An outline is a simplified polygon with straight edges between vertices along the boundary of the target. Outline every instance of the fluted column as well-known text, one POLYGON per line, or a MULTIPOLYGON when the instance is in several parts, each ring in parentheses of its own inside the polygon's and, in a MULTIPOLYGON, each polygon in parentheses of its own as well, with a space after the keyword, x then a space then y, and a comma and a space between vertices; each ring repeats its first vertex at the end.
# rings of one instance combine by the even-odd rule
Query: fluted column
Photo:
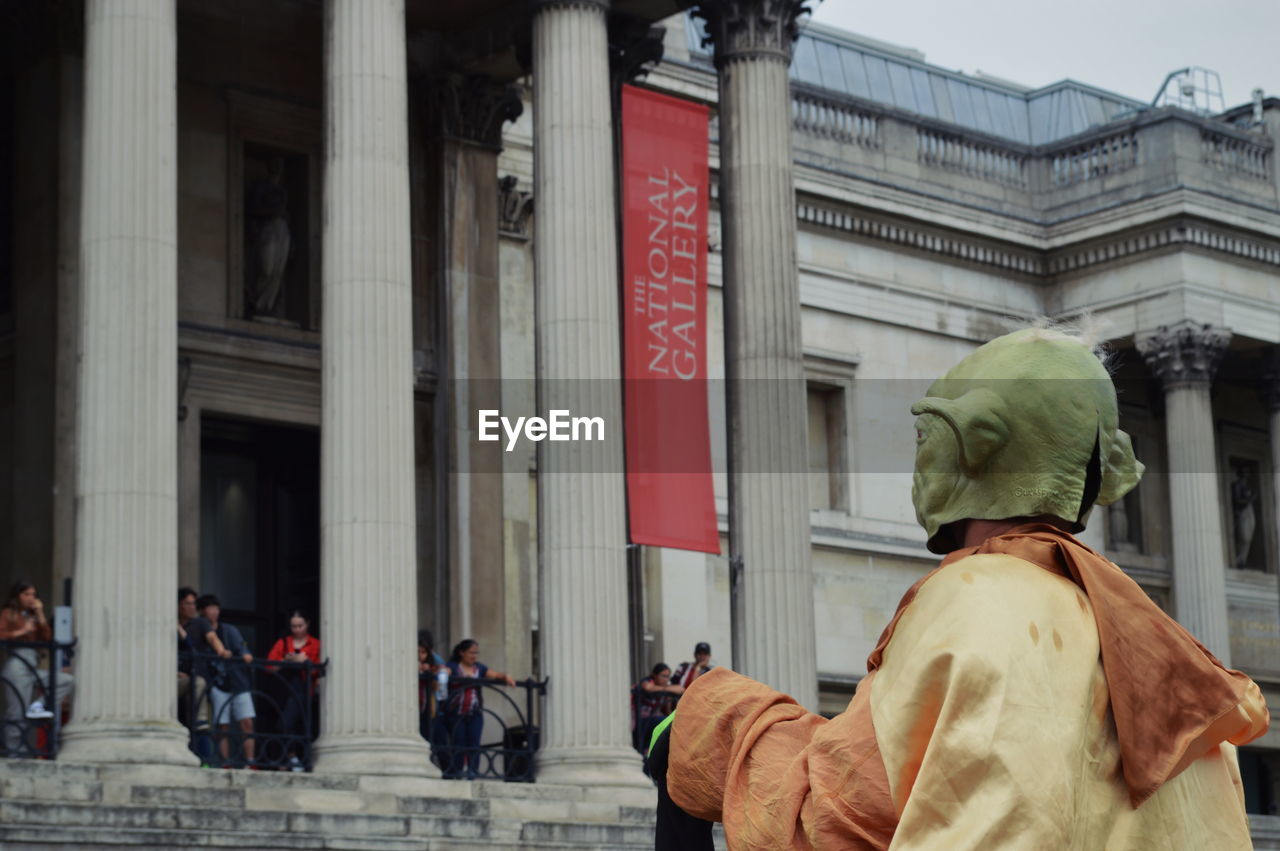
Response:
POLYGON ((811 710, 818 708, 814 611, 807 487, 807 410, 801 339, 791 138, 791 105, 788 71, 802 0, 720 0, 700 4, 699 13, 708 20, 719 78, 721 199, 723 236, 726 361, 730 431, 729 553, 739 574, 734 604, 734 662, 736 669, 792 696, 811 710))
POLYGON ((409 192, 404 0, 330 0, 326 14, 326 134, 323 250, 321 525, 321 631, 331 665, 323 695, 322 736, 316 746, 318 770, 379 775, 434 775, 426 745, 418 733, 415 641, 416 597, 409 192))
POLYGON ((173 0, 90 0, 86 5, 86 41, 82 219, 80 241, 82 289, 77 496, 79 503, 74 585, 77 692, 61 758, 74 762, 195 764, 177 720, 174 685, 173 591, 177 578, 176 443, 176 32, 173 0))
MULTIPOLYGON (((445 428, 447 487, 443 510, 448 558, 450 628, 448 642, 469 638, 479 641, 483 660, 496 670, 511 671, 514 666, 507 660, 506 591, 504 553, 503 444, 477 440, 477 411, 501 409, 501 318, 499 308, 498 166, 503 124, 520 116, 523 106, 518 88, 478 75, 444 74, 427 85, 431 214, 436 218, 431 247, 442 325, 441 391, 446 412, 445 428)), ((529 673, 516 668, 514 677, 529 673)))
POLYGON ((606 25, 607 0, 544 0, 536 3, 533 23, 535 195, 538 201, 535 253, 537 374, 540 412, 557 409, 605 419, 605 442, 538 442, 538 541, 542 575, 541 644, 543 673, 550 678, 545 717, 545 744, 538 754, 539 781, 603 785, 650 785, 629 742, 624 490, 622 457, 617 247, 606 25))
POLYGON ((1152 370, 1164 384, 1172 539, 1173 545, 1175 614, 1177 619, 1226 665, 1231 665, 1226 594, 1226 562, 1214 427, 1210 391, 1212 379, 1231 339, 1230 330, 1185 320, 1139 337, 1136 345, 1152 370))

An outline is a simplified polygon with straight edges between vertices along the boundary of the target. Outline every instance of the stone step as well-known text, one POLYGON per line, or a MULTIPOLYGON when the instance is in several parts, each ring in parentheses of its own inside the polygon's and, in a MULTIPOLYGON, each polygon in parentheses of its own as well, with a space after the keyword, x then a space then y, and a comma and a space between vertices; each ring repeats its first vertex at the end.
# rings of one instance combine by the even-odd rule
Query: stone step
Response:
POLYGON ((653 842, 654 832, 652 827, 640 825, 602 824, 575 822, 543 822, 529 821, 522 824, 519 840, 558 844, 562 847, 583 846, 598 847, 603 845, 616 846, 635 846, 653 842))
POLYGON ((0 825, 0 846, 7 851, 52 851, 59 848, 68 851, 117 851, 124 847, 137 851, 171 851, 184 848, 231 848, 240 851, 292 851, 296 849, 331 849, 335 851, 550 851, 588 847, 597 851, 649 851, 653 846, 652 835, 640 844, 610 845, 596 843, 585 846, 554 842, 471 840, 452 837, 442 838, 418 837, 404 838, 261 834, 238 832, 232 834, 176 833, 158 830, 136 830, 116 831, 106 834, 100 830, 59 826, 33 827, 11 827, 0 825))
POLYGON ((285 812, 168 805, 105 805, 3 800, 0 804, 0 824, 9 827, 37 827, 49 825, 115 831, 147 830, 223 834, 314 834, 323 836, 382 837, 455 837, 461 839, 482 839, 488 835, 489 821, 483 818, 427 815, 373 815, 358 813, 285 812))
POLYGON ((9 849, 228 848, 427 849, 530 849, 629 849, 652 849, 654 824, 653 791, 640 788, 596 788, 491 782, 450 782, 417 778, 387 778, 277 772, 229 771, 147 766, 72 766, 49 762, 0 760, 0 848, 9 849))

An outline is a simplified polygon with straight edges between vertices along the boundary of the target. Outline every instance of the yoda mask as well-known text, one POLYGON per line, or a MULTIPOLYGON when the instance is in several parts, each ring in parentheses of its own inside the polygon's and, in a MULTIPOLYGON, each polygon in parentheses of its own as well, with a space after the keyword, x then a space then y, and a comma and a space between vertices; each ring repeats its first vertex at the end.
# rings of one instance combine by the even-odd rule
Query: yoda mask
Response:
POLYGON ((993 520, 1050 515, 1069 521, 1076 532, 1084 529, 1092 505, 1114 503, 1138 483, 1144 466, 1135 459, 1129 436, 1119 429, 1115 388, 1104 365, 1080 339, 1053 330, 1034 328, 1009 334, 982 345, 932 385, 927 395, 910 408, 916 416, 917 448, 912 494, 918 521, 927 531, 930 551, 943 554, 956 547, 947 525, 966 518, 993 520))

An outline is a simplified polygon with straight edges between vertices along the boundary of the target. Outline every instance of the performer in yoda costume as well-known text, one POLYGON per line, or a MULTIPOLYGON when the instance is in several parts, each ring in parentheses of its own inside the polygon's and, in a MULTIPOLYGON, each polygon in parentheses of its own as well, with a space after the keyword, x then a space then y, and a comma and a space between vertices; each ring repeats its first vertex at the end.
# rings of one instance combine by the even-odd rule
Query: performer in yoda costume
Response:
POLYGON ((655 735, 653 757, 660 789, 658 848, 709 847, 709 821, 723 821, 730 848, 909 849, 1246 849, 1251 847, 1234 747, 1263 735, 1270 719, 1259 689, 1246 675, 1225 668, 1118 568, 1071 536, 1084 528, 1093 505, 1113 503, 1136 485, 1143 470, 1119 424, 1115 391, 1106 369, 1084 342, 1063 332, 1036 328, 1006 335, 978 349, 938 381, 913 408, 918 436, 913 499, 931 551, 946 555, 939 567, 909 589, 868 660, 866 675, 845 712, 830 721, 808 712, 788 697, 727 669, 713 669, 685 692, 671 726, 655 735))

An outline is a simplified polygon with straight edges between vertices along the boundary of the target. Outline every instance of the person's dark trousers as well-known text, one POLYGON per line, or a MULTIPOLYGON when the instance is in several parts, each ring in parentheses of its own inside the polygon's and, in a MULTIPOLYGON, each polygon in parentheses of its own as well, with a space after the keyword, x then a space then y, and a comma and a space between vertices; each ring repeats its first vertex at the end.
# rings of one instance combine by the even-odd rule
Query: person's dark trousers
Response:
POLYGON ((310 742, 307 737, 304 722, 304 713, 310 713, 310 701, 306 693, 305 684, 290 682, 289 695, 282 715, 281 732, 290 736, 298 736, 296 740, 292 739, 288 740, 285 748, 286 754, 291 753, 305 763, 309 763, 310 742))
POLYGON ((476 751, 479 745, 483 727, 483 715, 480 711, 463 717, 455 714, 448 714, 441 717, 441 730, 445 744, 442 761, 445 766, 445 778, 474 777, 479 763, 479 755, 476 751))
POLYGON ((712 836, 712 823, 689 815, 671 800, 667 792, 666 780, 669 758, 670 726, 662 731, 648 755, 648 770, 658 789, 657 820, 655 838, 655 851, 709 851, 714 848, 712 836))
POLYGON ((469 779, 475 778, 478 772, 480 761, 479 749, 483 727, 483 713, 478 711, 471 715, 462 717, 459 729, 461 734, 462 756, 465 766, 465 776, 469 779))

